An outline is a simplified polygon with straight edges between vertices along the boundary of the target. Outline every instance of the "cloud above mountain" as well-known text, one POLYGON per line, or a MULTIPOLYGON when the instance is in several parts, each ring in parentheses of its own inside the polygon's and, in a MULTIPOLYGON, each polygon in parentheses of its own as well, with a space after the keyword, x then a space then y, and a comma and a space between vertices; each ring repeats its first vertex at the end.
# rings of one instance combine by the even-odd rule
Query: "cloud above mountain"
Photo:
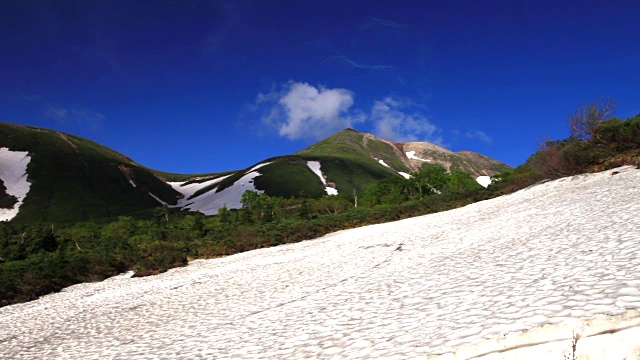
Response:
POLYGON ((476 130, 468 132, 465 133, 465 137, 471 139, 476 139, 487 144, 492 144, 492 138, 484 132, 476 129, 476 130))
POLYGON ((374 102, 370 110, 366 112, 354 107, 354 93, 347 89, 311 85, 305 82, 290 82, 278 89, 257 95, 256 104, 263 110, 262 123, 276 130, 280 136, 293 140, 302 139, 320 140, 338 131, 361 123, 377 136, 393 141, 401 142, 414 141, 428 141, 438 144, 442 144, 438 129, 427 117, 424 107, 409 100, 389 97, 374 102))
POLYGON ((375 101, 370 114, 370 118, 374 125, 374 133, 378 136, 388 140, 399 142, 418 141, 428 141, 439 144, 442 144, 442 139, 436 136, 438 128, 429 121, 422 108, 408 100, 399 100, 386 96, 383 100, 375 101))
POLYGON ((305 138, 314 139, 320 139, 342 129, 351 127, 356 123, 362 122, 365 118, 356 110, 350 111, 354 101, 352 92, 346 89, 336 88, 331 89, 321 86, 316 87, 304 82, 288 82, 282 90, 258 95, 257 103, 270 105, 270 110, 263 116, 262 121, 269 126, 274 127, 278 130, 279 135, 293 140, 305 138))
POLYGON ((70 107, 60 106, 62 105, 49 104, 44 111, 44 115, 48 118, 52 119, 60 123, 68 123, 70 122, 85 125, 92 129, 95 129, 101 126, 105 118, 105 115, 94 111, 82 108, 70 107))

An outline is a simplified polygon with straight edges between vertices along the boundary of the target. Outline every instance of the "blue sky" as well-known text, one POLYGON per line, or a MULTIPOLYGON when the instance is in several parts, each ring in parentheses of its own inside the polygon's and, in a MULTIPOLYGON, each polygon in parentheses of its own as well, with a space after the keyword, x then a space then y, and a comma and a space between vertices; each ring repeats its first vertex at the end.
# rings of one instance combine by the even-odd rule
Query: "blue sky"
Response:
POLYGON ((179 173, 212 172, 246 168, 268 157, 292 153, 348 126, 396 141, 431 141, 455 150, 474 150, 515 166, 524 162, 542 137, 563 138, 569 135, 565 117, 586 102, 610 97, 618 102, 616 117, 625 118, 640 114, 640 2, 628 1, 253 1, 166 1, 20 0, 0 3, 0 121, 51 128, 89 138, 119 151, 152 168, 179 173))

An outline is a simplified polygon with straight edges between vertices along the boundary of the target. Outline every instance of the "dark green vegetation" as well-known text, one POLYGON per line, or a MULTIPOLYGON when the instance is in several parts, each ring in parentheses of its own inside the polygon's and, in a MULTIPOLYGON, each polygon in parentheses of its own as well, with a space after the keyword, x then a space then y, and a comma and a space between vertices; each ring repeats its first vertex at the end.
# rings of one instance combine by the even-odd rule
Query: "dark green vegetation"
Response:
POLYGON ((32 224, 41 221, 58 224, 97 219, 110 219, 122 214, 141 214, 152 210, 160 203, 149 195, 149 192, 169 203, 175 203, 180 195, 150 170, 137 164, 125 156, 89 140, 75 136, 50 130, 0 123, 0 147, 7 147, 13 151, 29 151, 31 159, 27 169, 29 180, 31 184, 30 191, 13 222, 23 224, 32 224), (135 189, 129 180, 135 181, 135 189))
MULTIPOLYGON (((623 165, 640 165, 640 115, 624 120, 598 118, 590 127, 589 136, 544 142, 538 151, 523 165, 495 176, 499 180, 486 189, 479 187, 468 173, 457 170, 447 173, 442 167, 426 165, 410 179, 404 179, 395 173, 377 165, 375 161, 356 156, 341 143, 321 143, 318 152, 308 151, 295 155, 272 159, 274 163, 261 167, 265 182, 272 184, 280 181, 278 175, 303 177, 309 181, 310 187, 293 197, 284 186, 278 196, 248 192, 243 195, 243 210, 221 209, 217 216, 207 216, 154 205, 146 212, 105 221, 56 222, 48 218, 38 221, 16 221, 0 223, 0 306, 30 300, 72 284, 85 281, 97 281, 127 270, 134 270, 137 276, 155 274, 187 263, 188 258, 207 258, 319 237, 333 231, 447 210, 509 193, 543 180, 586 172, 599 171, 623 165), (306 165, 309 160, 321 160, 323 171, 330 182, 353 183, 352 191, 340 190, 341 195, 316 197, 322 189, 320 181, 306 165), (361 173, 362 179, 383 176, 361 191, 355 182, 341 172, 341 167, 349 168, 354 173, 361 173), (381 168, 380 174, 371 174, 381 168), (326 149, 333 146, 333 153, 326 149)), ((362 134, 348 130, 339 134, 360 147, 362 141, 355 141, 362 134)), ((67 142, 61 139, 60 146, 74 150, 67 142)), ((46 136, 61 137, 54 132, 46 136)), ((110 154, 121 161, 120 155, 110 154)), ((197 181, 218 176, 211 175, 197 181)), ((136 164, 127 162, 132 169, 136 164)))
POLYGON ((5 186, 3 181, 0 178, 0 209, 10 209, 16 204, 18 200, 15 196, 10 195, 5 191, 7 190, 5 186))
MULTIPOLYGON (((42 222, 30 226, 4 222, 0 224, 0 306, 30 300, 78 282, 97 281, 127 270, 135 270, 137 276, 156 274, 170 268, 186 264, 188 258, 207 258, 232 254, 248 250, 315 238, 337 230, 400 219, 450 209, 495 196, 492 192, 475 186, 461 191, 446 191, 439 195, 430 191, 424 191, 428 201, 417 197, 408 202, 402 197, 378 199, 376 185, 363 193, 360 207, 354 207, 355 198, 342 196, 327 196, 317 199, 305 197, 292 198, 274 197, 249 191, 243 195, 243 210, 221 210, 217 216, 206 216, 199 213, 189 213, 162 207, 155 208, 151 218, 145 219, 123 216, 110 223, 79 222, 73 225, 55 226, 42 222)), ((442 169, 432 181, 453 181, 454 176, 446 175, 442 169)), ((402 177, 395 175, 388 180, 399 179, 400 193, 408 188, 402 177)))
MULTIPOLYGON (((546 179, 553 179, 585 173, 602 171, 625 165, 634 165, 640 167, 640 113, 634 117, 627 120, 595 118, 589 125, 588 136, 576 136, 574 130, 571 137, 560 140, 544 140, 539 145, 539 150, 524 163, 513 170, 502 173, 498 176, 505 181, 497 182, 504 192, 512 192, 546 179)), ((586 106, 595 106, 593 103, 586 106)))
POLYGON ((259 189, 265 189, 265 194, 272 196, 289 198, 302 195, 311 197, 318 198, 325 194, 323 185, 319 177, 309 169, 304 159, 296 156, 287 156, 273 160, 271 164, 264 166, 259 169, 261 175, 255 178, 254 185, 259 189))
MULTIPOLYGON (((192 175, 166 173, 141 166, 129 158, 94 142, 72 135, 46 129, 0 123, 0 147, 7 147, 13 151, 28 151, 31 158, 27 171, 31 187, 17 217, 13 219, 13 223, 30 224, 39 221, 60 225, 82 221, 109 222, 120 216, 149 217, 161 201, 173 206, 181 196, 166 181, 177 181, 191 183, 202 182, 226 176, 222 181, 200 189, 190 197, 194 198, 214 190, 219 192, 231 186, 248 173, 251 168, 238 171, 192 175)), ((362 192, 371 184, 402 171, 410 172, 400 146, 348 128, 296 154, 264 160, 260 164, 271 163, 260 168, 260 175, 254 181, 256 188, 271 196, 290 197, 306 196, 318 199, 325 195, 324 185, 307 165, 307 161, 320 161, 327 183, 342 193, 362 192), (393 168, 384 167, 373 158, 383 160, 393 168)), ((12 207, 16 200, 0 189, 0 206, 7 208, 12 207)))

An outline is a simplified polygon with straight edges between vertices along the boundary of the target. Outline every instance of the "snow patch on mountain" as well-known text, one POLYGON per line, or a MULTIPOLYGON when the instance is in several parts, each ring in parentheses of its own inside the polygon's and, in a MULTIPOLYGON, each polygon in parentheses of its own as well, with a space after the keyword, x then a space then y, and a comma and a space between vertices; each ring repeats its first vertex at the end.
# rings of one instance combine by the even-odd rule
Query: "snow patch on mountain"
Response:
POLYGON ((3 147, 0 150, 0 178, 4 183, 6 189, 6 193, 17 198, 17 203, 10 209, 0 209, 0 221, 8 221, 12 219, 18 214, 19 208, 30 189, 31 184, 27 178, 27 167, 31 159, 27 151, 12 151, 7 148, 3 147))
POLYGON ((383 161, 385 160, 379 159, 378 162, 382 165, 388 168, 390 168, 390 166, 383 161))
POLYGON ((410 179, 411 177, 411 175, 404 172, 397 172, 406 179, 410 179))
POLYGON ((190 198, 199 190, 214 184, 218 183, 232 175, 223 176, 200 183, 196 183, 186 184, 186 182, 167 182, 174 189, 184 195, 183 199, 178 200, 177 204, 171 207, 182 208, 193 211, 198 211, 206 215, 214 215, 218 213, 219 209, 226 206, 227 209, 238 209, 242 208, 242 194, 248 190, 262 193, 265 191, 256 189, 253 182, 256 177, 261 175, 256 170, 264 166, 271 164, 271 162, 266 162, 256 165, 248 170, 243 177, 236 181, 233 185, 218 192, 217 187, 211 190, 194 198, 190 198))
POLYGON ((415 155, 415 151, 408 151, 407 153, 406 151, 406 156, 410 159, 412 159, 427 162, 431 162, 431 160, 427 159, 423 159, 418 157, 415 155))
POLYGON ((166 205, 168 204, 161 199, 155 195, 150 192, 147 192, 149 196, 150 196, 160 203, 160 204, 165 205, 166 205))
POLYGON ((183 208, 194 211, 198 211, 206 215, 213 215, 218 214, 219 209, 225 206, 228 209, 238 209, 242 208, 242 195, 246 190, 254 191, 258 193, 263 193, 264 191, 256 189, 253 182, 256 177, 261 175, 259 172, 253 171, 246 174, 231 186, 218 192, 217 188, 190 200, 190 204, 183 208))
POLYGON ((178 182, 167 182, 175 190, 182 194, 183 198, 179 199, 177 203, 174 207, 184 207, 192 203, 194 200, 189 198, 199 190, 206 187, 220 182, 225 179, 232 175, 226 175, 199 183, 178 182))
POLYGON ((477 182, 482 186, 486 188, 487 187, 492 183, 490 176, 478 176, 476 179, 477 182))
POLYGON ((308 160, 307 165, 320 179, 325 187, 325 192, 329 195, 338 195, 338 190, 328 185, 321 171, 321 165, 319 161, 309 161, 308 160))

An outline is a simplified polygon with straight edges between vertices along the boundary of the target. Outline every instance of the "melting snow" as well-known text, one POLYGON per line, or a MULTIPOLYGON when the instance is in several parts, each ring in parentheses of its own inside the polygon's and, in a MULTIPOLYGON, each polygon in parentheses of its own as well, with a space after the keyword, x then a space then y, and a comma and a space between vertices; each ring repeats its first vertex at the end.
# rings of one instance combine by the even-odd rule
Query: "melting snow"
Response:
POLYGON ((329 195, 338 195, 338 193, 337 189, 327 185, 326 181, 321 171, 321 165, 319 161, 309 161, 308 160, 307 165, 320 179, 325 186, 325 192, 329 195))
POLYGON ((260 176, 260 173, 253 171, 245 175, 237 181, 231 186, 219 192, 215 191, 211 191, 194 199, 194 201, 191 205, 187 206, 188 209, 201 212, 206 215, 212 215, 217 214, 219 209, 225 206, 229 209, 238 209, 242 208, 242 194, 248 190, 263 193, 264 191, 256 189, 253 182, 255 177, 260 176))
MULTIPOLYGON (((197 191, 210 185, 218 183, 232 175, 227 175, 221 177, 209 180, 199 183, 192 183, 185 185, 183 185, 187 182, 167 182, 175 190, 183 194, 183 198, 179 199, 176 205, 172 207, 183 207, 193 202, 193 199, 188 199, 197 191)), ((213 188, 212 191, 216 191, 213 188)))
POLYGON ((476 179, 477 182, 482 186, 486 188, 487 187, 492 183, 490 176, 478 176, 476 179))
POLYGON ((308 161, 307 164, 308 167, 319 177, 322 182, 322 183, 326 185, 326 181, 320 169, 321 165, 319 161, 308 161))
POLYGON ((166 205, 166 203, 161 199, 150 192, 148 192, 148 196, 149 195, 157 201, 163 205, 166 205))
POLYGON ((133 180, 129 180, 129 182, 132 186, 132 187, 136 188, 136 185, 133 180))
POLYGON ((338 190, 332 187, 328 186, 324 188, 326 189, 325 190, 328 195, 338 195, 338 190))
POLYGON ((411 178, 411 175, 404 172, 397 172, 406 179, 407 179, 411 178))
POLYGON ((192 184, 182 187, 174 183, 170 183, 175 189, 185 194, 184 198, 179 200, 176 207, 182 207, 194 211, 198 211, 206 215, 213 215, 217 214, 219 209, 225 206, 229 209, 238 209, 242 208, 241 198, 243 193, 248 190, 263 193, 263 190, 257 190, 253 183, 254 178, 261 174, 257 172, 253 171, 246 174, 229 187, 217 193, 217 188, 211 190, 192 199, 187 199, 199 189, 211 184, 219 182, 228 176, 222 177, 199 184, 192 184))
POLYGON ((377 161, 379 162, 379 163, 386 167, 390 168, 390 166, 385 163, 384 160, 381 159, 377 161))
POLYGON ((12 209, 0 209, 0 221, 7 221, 12 219, 18 214, 19 208, 22 204, 24 199, 29 191, 31 183, 27 179, 27 167, 31 159, 27 151, 12 151, 7 148, 3 147, 0 150, 0 178, 4 183, 6 189, 6 193, 16 197, 18 201, 14 205, 12 209))
POLYGON ((431 162, 431 160, 427 159, 423 159, 418 157, 415 155, 415 151, 408 151, 410 152, 406 152, 406 156, 410 159, 413 159, 422 161, 427 162, 431 162))
POLYGON ((0 353, 15 359, 115 357, 120 358, 335 358, 363 359, 414 358, 460 350, 455 356, 443 356, 448 359, 487 358, 514 359, 512 351, 522 350, 520 359, 562 359, 571 348, 572 331, 582 336, 576 347, 591 359, 636 359, 640 338, 640 233, 640 201, 640 171, 630 166, 601 173, 554 180, 515 193, 445 212, 333 233, 318 239, 252 251, 216 259, 191 261, 189 265, 154 276, 130 279, 129 274, 94 283, 79 284, 31 302, 0 308, 0 353), (536 356, 532 348, 539 345, 557 346, 554 352, 536 356), (596 352, 588 346, 603 336, 604 352, 596 352), (591 318, 603 320, 596 326, 588 325, 591 318), (622 336, 621 341, 611 342, 614 335, 622 336), (531 336, 539 328, 541 337, 531 336), (562 327, 549 332, 549 326, 562 327))
POLYGON ((254 171, 273 162, 266 162, 254 166, 241 178, 231 186, 219 192, 215 188, 194 198, 191 198, 197 191, 210 185, 218 183, 232 175, 227 175, 200 183, 192 183, 184 186, 185 182, 168 182, 174 189, 185 196, 172 207, 177 207, 200 212, 206 215, 213 215, 217 214, 219 209, 225 206, 229 209, 240 209, 242 206, 241 198, 243 193, 248 190, 263 193, 264 191, 256 189, 253 183, 253 179, 261 174, 254 171))
POLYGON ((253 172, 254 171, 264 166, 271 164, 273 162, 265 162, 267 163, 262 163, 257 165, 250 169, 247 173, 253 172))

